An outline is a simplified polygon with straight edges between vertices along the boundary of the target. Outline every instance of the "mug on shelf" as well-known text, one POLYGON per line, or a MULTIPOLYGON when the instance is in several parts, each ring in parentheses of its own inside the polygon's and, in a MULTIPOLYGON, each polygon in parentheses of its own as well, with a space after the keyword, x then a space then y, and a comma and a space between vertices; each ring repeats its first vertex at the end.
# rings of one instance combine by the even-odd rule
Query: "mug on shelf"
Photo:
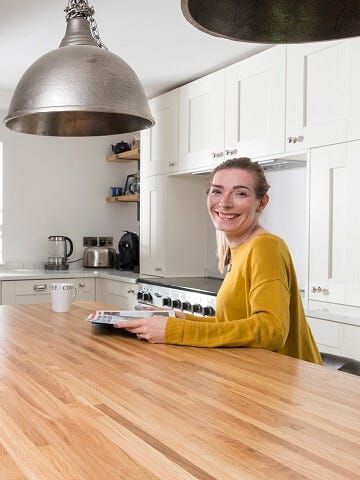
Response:
POLYGON ((122 194, 122 187, 110 187, 111 189, 111 195, 112 197, 121 196, 122 194))

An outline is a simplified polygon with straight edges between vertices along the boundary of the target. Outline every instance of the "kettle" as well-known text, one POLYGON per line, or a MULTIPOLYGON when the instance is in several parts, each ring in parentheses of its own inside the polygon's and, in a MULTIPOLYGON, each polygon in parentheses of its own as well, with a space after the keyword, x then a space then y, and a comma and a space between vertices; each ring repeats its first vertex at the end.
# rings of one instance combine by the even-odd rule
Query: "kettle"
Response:
POLYGON ((66 262, 73 252, 73 244, 72 240, 68 237, 60 235, 52 235, 48 237, 49 242, 48 249, 48 263, 45 264, 45 269, 50 270, 66 270, 70 267, 66 262))

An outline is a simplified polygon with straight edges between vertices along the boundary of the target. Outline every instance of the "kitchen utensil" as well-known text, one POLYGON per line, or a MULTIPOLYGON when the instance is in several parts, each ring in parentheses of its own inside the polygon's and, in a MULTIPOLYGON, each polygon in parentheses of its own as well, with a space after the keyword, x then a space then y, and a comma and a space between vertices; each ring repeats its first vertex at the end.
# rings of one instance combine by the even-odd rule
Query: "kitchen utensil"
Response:
POLYGON ((68 237, 60 235, 52 235, 48 237, 49 242, 48 247, 48 262, 45 266, 45 269, 52 270, 66 270, 70 267, 66 262, 73 252, 73 244, 72 240, 68 237))
POLYGON ((111 247, 99 246, 92 246, 85 248, 83 258, 83 266, 89 268, 113 268, 115 260, 115 249, 111 247))

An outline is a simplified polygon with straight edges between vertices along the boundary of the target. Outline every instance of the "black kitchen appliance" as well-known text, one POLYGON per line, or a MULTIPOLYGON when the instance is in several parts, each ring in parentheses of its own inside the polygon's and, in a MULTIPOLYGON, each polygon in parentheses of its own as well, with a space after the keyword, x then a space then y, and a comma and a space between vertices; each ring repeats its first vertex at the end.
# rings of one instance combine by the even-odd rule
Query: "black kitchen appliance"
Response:
POLYGON ((137 234, 129 231, 125 231, 126 233, 120 238, 118 246, 119 254, 116 255, 115 264, 115 268, 126 270, 131 270, 137 272, 139 271, 139 238, 137 234))

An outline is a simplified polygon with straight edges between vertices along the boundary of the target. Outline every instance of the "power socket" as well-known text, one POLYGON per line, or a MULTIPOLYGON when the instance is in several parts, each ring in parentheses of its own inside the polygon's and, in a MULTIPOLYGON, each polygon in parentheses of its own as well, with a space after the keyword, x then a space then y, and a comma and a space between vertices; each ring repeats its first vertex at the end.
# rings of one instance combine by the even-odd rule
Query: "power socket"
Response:
POLYGON ((103 246, 112 247, 113 245, 113 237, 99 237, 99 246, 103 246))
POLYGON ((97 238, 98 237, 83 237, 83 246, 87 247, 90 246, 97 246, 98 241, 97 238))

